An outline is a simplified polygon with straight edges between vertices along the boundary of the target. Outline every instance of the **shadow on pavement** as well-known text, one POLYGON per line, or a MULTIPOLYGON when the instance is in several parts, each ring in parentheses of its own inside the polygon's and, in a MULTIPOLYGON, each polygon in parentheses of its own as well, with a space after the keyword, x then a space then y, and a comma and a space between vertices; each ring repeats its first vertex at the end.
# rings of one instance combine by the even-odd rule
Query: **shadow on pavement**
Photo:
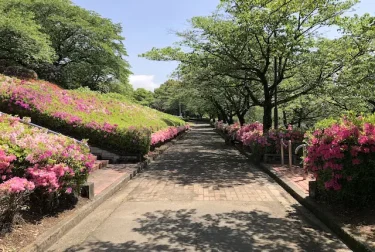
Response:
MULTIPOLYGON (((94 234, 82 244, 70 248, 65 251, 170 251, 175 252, 188 251, 340 251, 344 245, 330 233, 323 230, 313 223, 305 220, 301 213, 301 205, 292 205, 287 213, 272 215, 262 210, 236 211, 225 210, 221 213, 216 209, 209 209, 210 214, 203 214, 201 209, 192 207, 191 209, 183 208, 179 210, 164 210, 150 211, 142 215, 131 219, 134 228, 128 234, 124 229, 124 237, 118 238, 124 242, 109 242, 96 239, 94 234)), ((182 185, 189 185, 201 182, 204 186, 229 187, 246 184, 267 185, 275 182, 262 172, 251 165, 248 160, 231 147, 225 145, 223 140, 210 128, 203 124, 194 126, 194 134, 189 134, 176 145, 164 153, 142 176, 162 181, 178 183, 182 185)), ((153 205, 150 201, 150 210, 153 205)))
POLYGON ((190 185, 198 183, 208 186, 213 185, 220 188, 253 183, 259 185, 275 183, 273 180, 261 171, 251 165, 249 160, 232 147, 225 144, 223 139, 205 124, 193 126, 194 134, 188 134, 184 139, 179 141, 179 144, 172 147, 161 156, 150 168, 143 176, 164 181, 168 181, 183 185, 190 185))
POLYGON ((168 210, 149 212, 134 221, 138 223, 139 227, 133 229, 133 232, 140 234, 149 241, 140 243, 133 240, 123 243, 114 243, 102 241, 91 241, 79 246, 72 247, 65 251, 177 251, 295 251, 338 251, 343 247, 342 243, 334 242, 327 238, 331 235, 308 227, 302 230, 297 228, 299 220, 294 216, 283 218, 276 218, 265 212, 261 211, 237 211, 215 214, 198 215, 196 209, 182 209, 177 211, 168 210))

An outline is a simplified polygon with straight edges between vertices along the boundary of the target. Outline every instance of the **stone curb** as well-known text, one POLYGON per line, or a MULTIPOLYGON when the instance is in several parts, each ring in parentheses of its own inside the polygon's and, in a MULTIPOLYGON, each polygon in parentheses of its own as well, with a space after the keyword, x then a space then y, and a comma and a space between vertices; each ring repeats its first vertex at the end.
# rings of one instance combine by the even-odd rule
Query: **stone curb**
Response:
MULTIPOLYGON (((317 203, 315 203, 311 198, 305 197, 303 191, 296 186, 290 182, 282 179, 265 165, 261 163, 257 164, 251 161, 251 155, 243 150, 239 146, 231 144, 231 146, 235 147, 239 152, 247 157, 253 164, 266 173, 273 179, 282 187, 294 198, 311 212, 322 222, 336 234, 348 247, 354 251, 363 252, 368 252, 375 251, 366 243, 361 241, 352 234, 344 229, 335 221, 333 216, 329 213, 322 211, 317 203)), ((223 135, 215 129, 215 132, 225 139, 225 136, 223 135)))
POLYGON ((100 205, 118 191, 124 186, 135 176, 143 170, 146 169, 151 162, 156 159, 169 148, 175 144, 179 140, 184 137, 184 135, 189 131, 185 131, 174 139, 162 146, 156 150, 157 154, 152 157, 148 157, 143 161, 138 164, 136 169, 130 174, 126 174, 124 175, 114 183, 97 196, 90 202, 78 209, 76 211, 73 215, 67 219, 63 220, 51 228, 46 231, 40 236, 32 243, 19 251, 24 252, 43 252, 45 251, 69 231, 79 224, 84 218, 92 212, 100 205))

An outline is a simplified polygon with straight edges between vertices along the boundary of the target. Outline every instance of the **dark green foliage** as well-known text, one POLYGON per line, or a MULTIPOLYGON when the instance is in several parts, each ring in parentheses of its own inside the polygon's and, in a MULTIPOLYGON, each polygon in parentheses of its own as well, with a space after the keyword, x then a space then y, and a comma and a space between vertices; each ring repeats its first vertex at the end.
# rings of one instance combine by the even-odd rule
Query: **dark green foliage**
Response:
POLYGON ((83 86, 104 92, 119 92, 127 95, 133 91, 128 81, 129 72, 129 64, 124 58, 128 55, 123 44, 124 39, 121 35, 122 29, 121 25, 112 23, 112 21, 97 14, 74 5, 70 0, 0 0, 0 60, 5 60, 16 66, 22 66, 36 71, 40 78, 54 82, 65 88, 75 88, 83 86))
POLYGON ((6 75, 16 77, 20 79, 37 79, 38 77, 37 73, 34 71, 21 66, 10 66, 6 68, 3 73, 6 75))
POLYGON ((150 91, 147 90, 143 88, 138 88, 138 89, 134 91, 133 96, 134 99, 140 104, 144 106, 148 106, 149 107, 153 104, 154 100, 154 94, 150 91))

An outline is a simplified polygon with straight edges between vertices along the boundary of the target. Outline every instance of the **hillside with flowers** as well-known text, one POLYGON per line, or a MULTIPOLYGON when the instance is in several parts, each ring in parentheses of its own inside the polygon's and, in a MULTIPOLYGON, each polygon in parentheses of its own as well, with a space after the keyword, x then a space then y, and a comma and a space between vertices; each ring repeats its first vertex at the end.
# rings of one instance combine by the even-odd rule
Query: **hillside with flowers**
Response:
POLYGON ((174 137, 180 132, 186 129, 184 121, 174 116, 163 113, 153 109, 136 104, 117 94, 102 94, 86 89, 66 90, 48 82, 37 80, 22 80, 0 75, 0 110, 12 114, 31 117, 33 122, 79 139, 89 139, 89 144, 121 154, 146 154, 151 144, 155 145, 174 137))

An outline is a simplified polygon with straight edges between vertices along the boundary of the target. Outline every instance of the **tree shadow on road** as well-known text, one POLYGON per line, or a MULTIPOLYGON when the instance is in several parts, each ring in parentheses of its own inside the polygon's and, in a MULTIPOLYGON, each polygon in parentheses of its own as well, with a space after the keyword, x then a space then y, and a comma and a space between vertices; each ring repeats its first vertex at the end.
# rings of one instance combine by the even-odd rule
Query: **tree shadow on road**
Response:
POLYGON ((140 234, 149 242, 139 242, 132 240, 122 243, 114 243, 96 240, 88 242, 80 246, 76 246, 69 249, 67 251, 167 251, 283 251, 338 251, 343 248, 342 242, 332 241, 331 235, 310 226, 301 227, 300 219, 290 215, 284 218, 272 216, 268 213, 261 211, 236 211, 221 213, 199 215, 195 209, 183 209, 176 211, 167 210, 150 212, 135 220, 139 226, 131 231, 140 234))
POLYGON ((203 127, 191 133, 176 145, 172 147, 167 151, 154 163, 150 167, 144 175, 149 178, 172 182, 183 185, 191 185, 197 183, 204 184, 207 186, 214 185, 219 188, 232 187, 235 185, 254 184, 259 185, 274 183, 272 179, 251 164, 249 160, 232 147, 225 145, 224 140, 214 132, 211 128, 203 127))

